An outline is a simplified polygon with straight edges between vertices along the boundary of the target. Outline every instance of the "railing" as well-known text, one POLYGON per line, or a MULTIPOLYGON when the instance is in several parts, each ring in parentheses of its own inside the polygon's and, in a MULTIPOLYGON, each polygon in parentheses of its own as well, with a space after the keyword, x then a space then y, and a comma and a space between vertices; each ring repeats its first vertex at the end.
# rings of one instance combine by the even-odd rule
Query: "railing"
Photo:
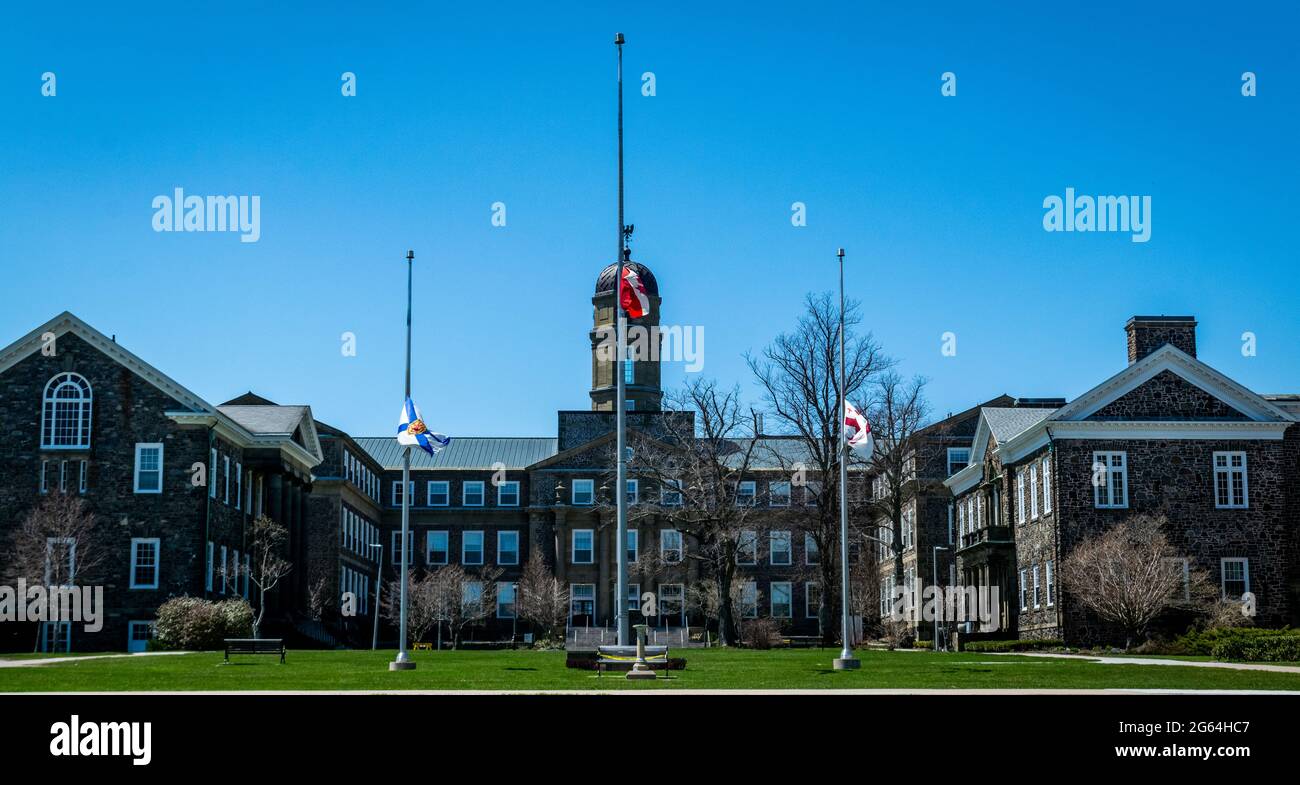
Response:
POLYGON ((964 549, 985 543, 1004 541, 1010 541, 1012 535, 1008 526, 986 526, 961 536, 960 547, 964 549))
MULTIPOLYGON (((709 644, 709 637, 702 628, 693 628, 681 626, 671 627, 651 627, 647 629, 647 645, 664 645, 677 648, 706 648, 709 644)), ((613 645, 617 643, 617 630, 611 626, 606 627, 566 627, 565 642, 566 649, 594 649, 601 645, 613 645)))

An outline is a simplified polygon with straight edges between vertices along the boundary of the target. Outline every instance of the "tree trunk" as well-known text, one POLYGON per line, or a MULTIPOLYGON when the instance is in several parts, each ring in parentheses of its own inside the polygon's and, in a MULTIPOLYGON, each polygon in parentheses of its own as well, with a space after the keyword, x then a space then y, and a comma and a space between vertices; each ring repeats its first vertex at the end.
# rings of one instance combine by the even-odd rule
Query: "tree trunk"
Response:
POLYGON ((729 567, 728 560, 725 558, 717 562, 717 579, 719 595, 718 628, 718 644, 724 647, 734 645, 738 643, 731 592, 733 577, 732 571, 729 567))
POLYGON ((837 630, 836 620, 839 614, 837 599, 840 593, 838 562, 839 556, 835 549, 826 549, 827 553, 821 557, 820 571, 823 585, 822 602, 818 615, 821 636, 824 646, 833 646, 836 640, 837 630))
POLYGON ((260 634, 261 626, 265 612, 266 604, 266 593, 264 587, 259 586, 259 611, 253 622, 253 637, 256 639, 260 638, 260 634))

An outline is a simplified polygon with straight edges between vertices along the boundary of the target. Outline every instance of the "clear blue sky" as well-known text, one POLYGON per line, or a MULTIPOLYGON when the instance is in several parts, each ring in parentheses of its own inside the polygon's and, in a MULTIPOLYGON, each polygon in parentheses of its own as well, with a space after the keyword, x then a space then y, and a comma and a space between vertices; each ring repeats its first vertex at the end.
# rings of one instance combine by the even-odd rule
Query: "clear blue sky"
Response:
POLYGON ((355 3, 312 3, 309 11, 233 2, 194 11, 172 2, 139 13, 73 5, 8 11, 0 38, 0 340, 4 344, 67 308, 214 403, 251 389, 283 403, 309 403, 319 418, 359 435, 390 433, 401 403, 406 249, 417 250, 414 393, 433 427, 454 435, 553 435, 556 408, 588 408, 591 287, 616 250, 613 32, 626 33, 628 220, 637 226, 634 251, 659 277, 666 322, 706 327, 705 375, 749 384, 742 356, 795 323, 804 293, 835 286, 834 248, 848 248, 849 295, 866 301, 869 327, 906 372, 927 375, 936 412, 960 409, 997 394, 1075 397, 1125 365, 1123 323, 1133 313, 1195 314, 1202 358, 1258 392, 1300 391, 1300 326, 1294 238, 1300 68, 1296 13, 1284 4, 1196 6, 1099 2, 1066 10, 1032 3, 893 9, 892 4, 744 3, 590 10, 579 4, 496 3, 474 16, 430 2, 377 10, 355 3), (1089 194, 1150 194, 1154 203, 1151 241, 1133 244, 1126 235, 1045 233, 1041 200, 1070 186, 1089 194), (235 234, 154 233, 151 201, 179 186, 191 194, 255 194, 261 196, 261 242, 241 244, 235 234), (1259 96, 1241 97, 1241 73, 1257 72, 1259 96), (1241 356, 1241 332, 1258 334, 1258 357, 1241 356), (940 97, 940 74, 957 74, 958 96, 940 97), (340 96, 341 72, 357 74, 358 96, 340 96), (639 74, 654 71, 658 95, 641 97, 639 74), (790 204, 806 202, 808 226, 791 226, 790 204), (41 73, 57 74, 57 97, 41 97, 41 73), (342 332, 356 333, 358 356, 340 355, 342 332), (957 333, 957 357, 940 355, 943 332, 957 333), (490 205, 505 202, 508 226, 493 228, 490 205))

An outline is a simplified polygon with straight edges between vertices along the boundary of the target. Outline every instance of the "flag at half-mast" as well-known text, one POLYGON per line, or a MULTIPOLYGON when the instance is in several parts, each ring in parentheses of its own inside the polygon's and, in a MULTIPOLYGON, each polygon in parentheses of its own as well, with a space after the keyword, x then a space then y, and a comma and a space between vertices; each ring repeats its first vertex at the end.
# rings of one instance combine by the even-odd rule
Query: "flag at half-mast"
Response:
POLYGON ((623 267, 623 275, 620 287, 620 304, 630 318, 640 318, 647 314, 650 308, 649 298, 644 284, 632 266, 628 265, 623 267))
POLYGON ((429 431, 417 407, 412 400, 408 397, 405 402, 400 415, 397 436, 398 443, 407 446, 417 446, 432 455, 450 444, 451 438, 438 433, 429 431))
POLYGON ((874 445, 874 439, 868 419, 857 410, 851 402, 846 399, 845 404, 843 431, 844 437, 849 447, 868 456, 872 456, 874 445))

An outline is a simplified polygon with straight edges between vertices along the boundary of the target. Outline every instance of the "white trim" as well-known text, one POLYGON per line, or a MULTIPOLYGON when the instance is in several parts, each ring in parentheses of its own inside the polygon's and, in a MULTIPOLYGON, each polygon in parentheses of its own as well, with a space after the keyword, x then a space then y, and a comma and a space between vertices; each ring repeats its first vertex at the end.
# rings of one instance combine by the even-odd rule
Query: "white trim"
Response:
POLYGON ((575 565, 580 564, 591 564, 595 563, 596 550, 596 540, 594 530, 589 528, 577 528, 570 530, 571 535, 570 540, 570 563, 575 565), (579 532, 587 535, 590 539, 590 547, 583 550, 589 550, 590 556, 585 560, 579 561, 577 557, 578 550, 577 543, 579 532))
POLYGON ((810 587, 818 587, 818 595, 819 601, 818 606, 819 610, 822 600, 820 593, 820 583, 817 581, 805 581, 805 618, 810 619, 818 618, 818 614, 811 612, 809 599, 811 595, 810 587))
POLYGON ((205 584, 205 591, 210 593, 213 589, 214 553, 214 543, 209 540, 206 544, 205 584))
POLYGON ((133 474, 133 492, 137 494, 159 494, 163 493, 164 465, 164 443, 136 443, 133 474), (159 486, 155 489, 142 489, 140 484, 141 474, 141 457, 142 451, 157 448, 158 464, 157 473, 159 486))
POLYGON ((576 478, 572 481, 571 492, 571 504, 574 506, 591 506, 595 504, 595 488, 593 479, 576 478), (590 500, 585 502, 578 502, 578 488, 580 483, 589 490, 585 492, 590 494, 590 500))
POLYGON ((789 619, 793 618, 793 583, 790 581, 769 581, 769 614, 771 618, 778 619, 789 619), (777 585, 786 587, 788 613, 781 615, 777 615, 775 601, 777 585))
POLYGON ((160 539, 156 538, 132 538, 130 542, 130 556, 129 589, 157 589, 159 585, 160 565, 161 558, 160 539), (153 544, 153 578, 152 583, 137 583, 136 579, 137 559, 137 548, 138 544, 153 544))
POLYGON ((515 529, 503 529, 497 531, 497 545, 496 564, 503 566, 515 566, 519 564, 520 552, 520 532, 515 529), (515 539, 513 550, 515 555, 513 561, 502 561, 501 554, 503 553, 502 544, 503 536, 512 535, 515 539))
POLYGON ((1242 564, 1242 569, 1244 588, 1243 594, 1251 592, 1250 584, 1249 559, 1246 557, 1224 557, 1220 559, 1220 573, 1221 595, 1224 599, 1240 600, 1240 597, 1229 598, 1226 594, 1226 573, 1224 569, 1225 565, 1230 562, 1242 564))
POLYGON ((521 483, 517 480, 512 481, 502 481, 497 487, 498 493, 497 506, 504 507, 516 507, 520 506, 521 492, 521 483), (502 501, 502 492, 508 486, 513 486, 515 499, 514 504, 507 504, 502 501))
POLYGON ((462 532, 462 543, 461 564, 468 566, 479 566, 486 563, 486 539, 484 530, 466 530, 462 532), (470 539, 470 535, 477 535, 478 543, 478 561, 469 561, 468 556, 470 552, 468 546, 470 539))
POLYGON ((426 565, 447 565, 450 561, 450 531, 446 529, 434 529, 426 531, 426 565), (434 536, 439 534, 443 535, 444 539, 443 551, 444 555, 442 561, 436 561, 432 560, 431 555, 433 548, 433 540, 434 536))
POLYGON ((635 528, 628 528, 626 532, 628 540, 625 544, 627 552, 626 557, 629 564, 637 563, 639 560, 639 529, 635 528))
POLYGON ((485 481, 477 480, 479 481, 466 481, 462 482, 462 507, 480 507, 485 506, 486 502, 485 481), (473 504, 469 503, 468 499, 470 487, 477 487, 479 499, 479 503, 473 504))
POLYGON ((1213 451, 1212 456, 1212 478, 1215 509, 1249 509, 1250 503, 1248 481, 1249 476, 1248 467, 1248 457, 1246 451, 1213 451), (1220 473, 1228 476, 1228 503, 1220 503, 1218 487, 1220 473), (1242 492, 1242 502, 1238 504, 1232 502, 1234 497, 1232 479, 1237 472, 1241 474, 1242 492), (1221 455, 1225 458, 1227 465, 1221 469, 1217 463, 1221 455), (1241 460, 1241 467, 1232 466, 1232 459, 1238 456, 1241 460))
POLYGON ((787 530, 772 530, 769 535, 769 566, 790 566, 794 563, 793 554, 793 541, 791 531, 787 530), (787 560, 782 562, 777 562, 775 558, 777 553, 776 545, 779 540, 783 540, 786 546, 784 552, 787 560))
POLYGON ((450 506, 450 481, 444 480, 429 480, 426 485, 426 506, 433 507, 446 507, 450 506), (434 492, 433 485, 439 485, 443 486, 442 495, 445 496, 445 501, 440 503, 433 503, 434 492))
POLYGON ((1127 509, 1129 505, 1129 483, 1127 451, 1108 450, 1106 451, 1093 451, 1088 480, 1094 489, 1094 509, 1127 509), (1114 463, 1117 456, 1120 462, 1119 472, 1122 479, 1122 499, 1115 498, 1112 476, 1115 471, 1114 463), (1098 465, 1105 467, 1104 495, 1102 485, 1094 482, 1098 465), (1106 456, 1105 462, 1099 460, 1099 456, 1106 456))

